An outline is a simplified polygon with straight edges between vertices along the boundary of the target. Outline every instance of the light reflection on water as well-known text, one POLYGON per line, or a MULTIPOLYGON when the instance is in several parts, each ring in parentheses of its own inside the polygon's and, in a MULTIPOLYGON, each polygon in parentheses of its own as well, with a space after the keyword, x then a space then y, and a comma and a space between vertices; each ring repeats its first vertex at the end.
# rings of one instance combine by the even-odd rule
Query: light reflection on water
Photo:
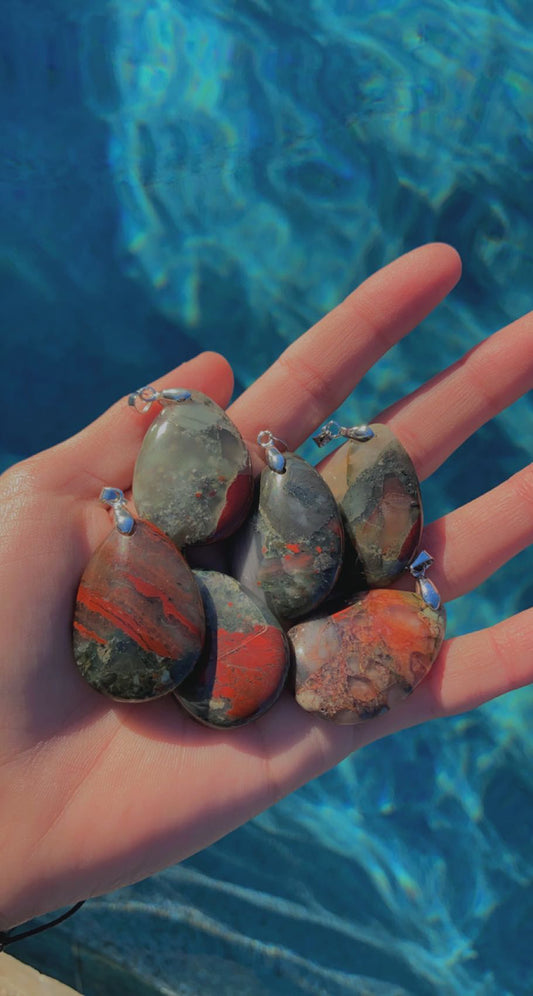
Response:
MULTIPOLYGON (((301 23, 294 6, 242 4, 224 18, 215 3, 191 5, 168 0, 138 1, 117 7, 115 63, 116 107, 102 99, 97 70, 86 75, 93 108, 107 120, 112 131, 111 166, 122 203, 122 239, 134 273, 148 280, 160 308, 196 327, 199 342, 231 293, 226 278, 237 279, 256 320, 247 333, 248 352, 240 374, 245 381, 258 372, 258 331, 272 321, 281 339, 290 339, 331 306, 373 267, 400 251, 411 239, 442 237, 461 218, 462 244, 468 247, 470 280, 483 284, 498 282, 499 299, 512 318, 530 298, 523 251, 528 254, 529 219, 520 206, 530 178, 533 141, 528 117, 532 99, 531 40, 518 18, 493 16, 485 4, 471 5, 450 17, 446 3, 436 3, 427 12, 412 0, 385 6, 315 4, 301 23), (201 294, 202 279, 215 283, 214 294, 201 294), (507 184, 517 185, 511 198, 507 184)), ((476 334, 461 324, 461 346, 476 334)))
MULTIPOLYGON (((48 425, 62 405, 79 411, 106 377, 114 393, 121 375, 126 391, 149 379, 140 372, 172 365, 168 343, 177 326, 181 348, 222 347, 245 385, 291 340, 376 267, 412 245, 434 238, 450 241, 462 251, 466 275, 455 296, 364 379, 346 417, 364 419, 456 357, 483 335, 530 308, 531 254, 530 187, 533 169, 532 7, 524 2, 380 2, 249 0, 236 4, 143 0, 73 6, 68 25, 56 0, 31 6, 31 19, 22 0, 5 0, 10 57, 26 67, 4 132, 12 155, 1 178, 11 212, 0 263, 7 284, 25 289, 12 303, 14 317, 26 303, 24 341, 45 364, 48 425), (68 365, 87 374, 70 397, 61 376, 68 365), (40 73, 56 102, 53 116, 39 109, 40 73), (55 47, 55 83, 43 41, 48 31, 55 47), (55 336, 58 294, 67 318, 55 336), (47 308, 54 312, 50 335, 42 333, 47 308), (154 314, 168 323, 154 333, 154 314)), ((27 956, 90 993, 143 993, 325 994, 520 996, 531 992, 529 964, 532 862, 528 832, 533 806, 532 765, 527 751, 532 693, 525 690, 470 714, 373 745, 183 866, 89 906, 53 936, 27 944, 27 956)), ((529 459, 533 406, 525 400, 483 432, 424 487, 429 519, 494 485, 529 459)), ((518 567, 504 569, 476 596, 449 608, 454 631, 485 625, 531 603, 531 555, 524 554, 518 567)), ((32 449, 36 417, 25 435, 6 437, 5 462, 32 449)), ((10 360, 21 350, 16 321, 10 360)), ((20 382, 7 387, 19 401, 20 382)))

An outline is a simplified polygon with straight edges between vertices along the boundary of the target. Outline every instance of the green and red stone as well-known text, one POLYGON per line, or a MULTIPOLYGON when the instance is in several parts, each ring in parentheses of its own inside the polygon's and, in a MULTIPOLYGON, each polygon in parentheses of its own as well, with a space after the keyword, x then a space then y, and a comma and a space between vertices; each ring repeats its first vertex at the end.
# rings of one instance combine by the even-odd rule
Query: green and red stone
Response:
POLYGON ((242 726, 262 716, 276 701, 284 686, 289 665, 289 645, 284 632, 267 608, 261 605, 232 577, 213 571, 194 571, 203 598, 207 627, 206 641, 203 653, 190 674, 174 693, 181 704, 195 719, 210 727, 227 728, 242 726))
POLYGON ((316 469, 294 453, 285 453, 285 470, 280 474, 267 467, 262 471, 256 508, 236 538, 233 571, 242 584, 264 601, 279 620, 293 620, 311 612, 329 595, 337 579, 342 562, 344 537, 340 513, 334 497, 316 469))
POLYGON ((132 535, 124 535, 115 528, 93 555, 82 577, 77 594, 74 619, 73 648, 76 663, 83 677, 98 691, 120 701, 143 701, 161 696, 173 690, 192 669, 202 649, 205 633, 205 621, 202 599, 192 572, 185 560, 166 535, 148 522, 137 521, 132 535))
POLYGON ((445 610, 430 608, 419 594, 391 589, 374 589, 358 595, 352 603, 329 616, 321 615, 293 627, 288 632, 294 659, 294 691, 297 702, 303 709, 338 724, 356 724, 385 712, 409 695, 428 673, 441 647, 445 630, 445 610))
POLYGON ((363 441, 349 440, 335 451, 320 471, 338 502, 342 512, 346 536, 346 553, 343 583, 353 588, 386 587, 398 577, 414 557, 419 546, 423 525, 422 505, 418 478, 412 461, 399 441, 386 425, 372 424, 373 438, 363 441))
POLYGON ((140 516, 156 525, 172 538, 177 547, 209 543, 225 538, 233 533, 244 520, 251 504, 253 492, 253 480, 250 456, 242 437, 223 409, 201 392, 191 391, 189 399, 166 405, 150 426, 144 438, 135 466, 133 481, 133 497, 140 516))

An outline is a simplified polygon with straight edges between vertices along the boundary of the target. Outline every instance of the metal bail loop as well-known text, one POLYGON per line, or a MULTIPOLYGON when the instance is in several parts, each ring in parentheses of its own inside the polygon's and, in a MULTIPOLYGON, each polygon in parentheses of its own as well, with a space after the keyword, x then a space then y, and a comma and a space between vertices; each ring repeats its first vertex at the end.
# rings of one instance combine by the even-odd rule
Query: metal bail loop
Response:
POLYGON ((318 434, 312 438, 317 446, 322 447, 332 440, 343 437, 362 442, 366 441, 374 437, 374 431, 366 424, 357 426, 347 427, 342 426, 332 419, 322 427, 318 434))
POLYGON ((146 386, 129 394, 128 404, 136 409, 137 412, 142 413, 148 412, 153 403, 157 402, 163 406, 170 403, 177 403, 191 399, 191 392, 185 389, 169 388, 158 391, 152 386, 146 386))
POLYGON ((411 574, 416 580, 416 588, 418 593, 422 598, 425 603, 433 609, 438 610, 441 604, 440 596, 433 582, 426 577, 426 571, 430 568, 433 563, 433 559, 427 551, 423 550, 417 556, 408 568, 411 574))
POLYGON ((120 489, 111 487, 104 487, 100 495, 99 499, 102 503, 110 506, 113 510, 116 527, 121 534, 130 535, 134 532, 135 526, 135 520, 129 511, 123 493, 120 489))
POLYGON ((275 444, 279 444, 286 449, 287 445, 284 441, 276 437, 268 430, 262 430, 257 437, 257 442, 264 450, 265 459, 270 469, 277 473, 281 474, 285 472, 286 461, 283 453, 279 450, 275 444))

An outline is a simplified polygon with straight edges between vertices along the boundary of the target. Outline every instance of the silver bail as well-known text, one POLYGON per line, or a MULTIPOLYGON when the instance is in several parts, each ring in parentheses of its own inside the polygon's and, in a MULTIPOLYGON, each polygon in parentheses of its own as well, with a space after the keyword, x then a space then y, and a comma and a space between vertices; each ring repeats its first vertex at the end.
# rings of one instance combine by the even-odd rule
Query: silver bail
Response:
POLYGON ((191 399, 191 392, 185 389, 171 388, 164 389, 160 391, 149 385, 131 393, 128 398, 128 405, 132 406, 140 413, 148 412, 154 402, 158 402, 163 406, 169 403, 177 403, 191 399))
POLYGON ((130 535, 134 532, 135 526, 135 520, 129 511, 123 493, 120 489, 111 487, 104 487, 101 492, 99 499, 102 503, 111 506, 113 510, 116 527, 121 534, 130 535))
POLYGON ((275 472, 281 474, 285 472, 286 460, 282 452, 277 448, 276 444, 282 445, 286 450, 286 443, 282 440, 276 437, 268 430, 262 430, 257 437, 257 442, 264 450, 265 459, 269 468, 275 472))
POLYGON ((422 550, 412 562, 409 568, 410 573, 416 580, 416 590, 426 604, 435 610, 439 610, 441 603, 440 596, 433 582, 426 577, 426 572, 433 563, 433 559, 427 551, 422 550))
POLYGON ((374 431, 366 424, 357 426, 347 427, 342 426, 333 419, 324 425, 313 439, 317 446, 322 447, 332 440, 343 437, 362 442, 366 441, 374 437, 374 431))

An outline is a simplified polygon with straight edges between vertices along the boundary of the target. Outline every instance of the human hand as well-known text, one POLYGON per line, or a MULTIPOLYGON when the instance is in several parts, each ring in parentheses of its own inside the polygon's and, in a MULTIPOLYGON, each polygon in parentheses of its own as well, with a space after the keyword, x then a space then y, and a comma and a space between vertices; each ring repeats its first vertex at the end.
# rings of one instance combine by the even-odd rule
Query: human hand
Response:
MULTIPOLYGON (((135 881, 198 851, 368 742, 427 719, 468 709, 533 679, 533 609, 483 631, 447 641, 429 675, 410 698, 389 713, 360 726, 333 726, 302 711, 286 693, 265 717, 247 727, 223 732, 201 727, 180 709, 173 696, 143 704, 122 704, 101 697, 84 683, 73 663, 71 647, 72 612, 77 584, 89 557, 112 528, 108 513, 95 501, 104 484, 128 490, 139 445, 154 413, 137 418, 123 400, 76 437, 7 471, 0 480, 0 614, 3 637, 0 670, 0 772, 2 877, 0 883, 0 930, 29 917, 135 881)), ((294 449, 340 404, 374 362, 436 306, 458 279, 461 264, 451 248, 435 244, 416 250, 377 273, 291 347, 229 410, 247 441, 266 425, 294 449)), ((476 429, 532 386, 531 313, 483 342, 449 369, 373 420, 388 422, 411 455, 421 480, 429 475, 476 429)), ((426 527, 422 542, 435 558, 432 576, 445 602, 466 593, 530 542, 533 532, 531 466, 487 494, 426 527)), ((205 353, 163 378, 157 386, 182 386, 202 390, 224 406, 231 396, 232 374, 224 359, 205 353)))

